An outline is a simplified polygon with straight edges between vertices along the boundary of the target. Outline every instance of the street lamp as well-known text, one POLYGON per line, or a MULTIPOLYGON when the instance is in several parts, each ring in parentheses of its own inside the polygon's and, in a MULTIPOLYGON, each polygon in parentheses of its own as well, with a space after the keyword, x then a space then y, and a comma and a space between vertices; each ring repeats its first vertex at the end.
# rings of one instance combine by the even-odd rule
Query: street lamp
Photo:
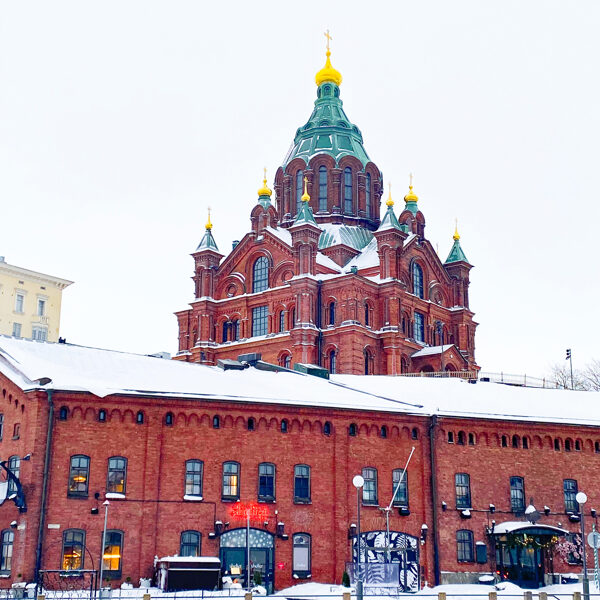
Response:
POLYGON ((361 533, 360 510, 360 490, 364 485, 364 478, 359 474, 354 476, 352 482, 357 491, 357 558, 356 581, 357 600, 362 600, 363 596, 363 586, 362 577, 360 572, 361 552, 361 533))
POLYGON ((101 555, 100 560, 99 581, 100 579, 99 588, 100 589, 99 596, 100 600, 101 600, 102 596, 102 592, 104 564, 104 557, 106 538, 107 523, 108 513, 108 508, 110 504, 109 500, 105 500, 103 504, 105 508, 105 515, 103 531, 102 540, 101 555))
POLYGON ((587 574, 586 547, 584 516, 584 510, 583 506, 587 501, 587 495, 583 492, 578 492, 575 498, 580 507, 581 523, 581 539, 583 555, 583 590, 584 600, 590 600, 589 587, 589 580, 587 574))

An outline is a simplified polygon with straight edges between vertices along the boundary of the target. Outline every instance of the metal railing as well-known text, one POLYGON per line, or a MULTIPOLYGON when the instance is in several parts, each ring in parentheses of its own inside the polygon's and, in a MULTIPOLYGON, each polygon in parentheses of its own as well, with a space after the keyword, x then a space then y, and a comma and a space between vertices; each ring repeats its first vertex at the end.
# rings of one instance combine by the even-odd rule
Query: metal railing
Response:
POLYGON ((423 377, 428 378, 455 378, 474 381, 498 383, 521 387, 528 387, 552 389, 563 388, 556 381, 546 378, 539 378, 524 374, 514 374, 501 372, 475 371, 437 371, 433 372, 403 373, 398 376, 417 378, 423 377))

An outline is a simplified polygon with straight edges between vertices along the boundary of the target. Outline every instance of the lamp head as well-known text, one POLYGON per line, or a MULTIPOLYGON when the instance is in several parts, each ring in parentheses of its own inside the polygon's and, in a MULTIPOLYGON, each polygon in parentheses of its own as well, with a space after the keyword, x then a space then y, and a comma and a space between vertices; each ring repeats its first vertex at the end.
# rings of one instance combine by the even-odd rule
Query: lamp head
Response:
POLYGON ((583 492, 578 492, 575 498, 578 504, 585 504, 587 501, 587 495, 583 492))
POLYGON ((358 489, 364 486, 364 478, 360 474, 354 476, 352 482, 354 486, 358 489))

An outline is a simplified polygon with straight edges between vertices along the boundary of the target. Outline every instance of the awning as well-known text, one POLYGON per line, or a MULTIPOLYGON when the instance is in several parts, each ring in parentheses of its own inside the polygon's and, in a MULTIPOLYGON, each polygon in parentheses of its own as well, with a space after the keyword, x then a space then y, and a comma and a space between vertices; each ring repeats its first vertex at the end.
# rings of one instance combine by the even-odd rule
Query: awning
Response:
POLYGON ((530 522, 518 521, 508 521, 502 523, 496 524, 491 532, 492 535, 504 535, 512 533, 532 535, 564 535, 570 532, 558 527, 538 523, 534 524, 530 522))

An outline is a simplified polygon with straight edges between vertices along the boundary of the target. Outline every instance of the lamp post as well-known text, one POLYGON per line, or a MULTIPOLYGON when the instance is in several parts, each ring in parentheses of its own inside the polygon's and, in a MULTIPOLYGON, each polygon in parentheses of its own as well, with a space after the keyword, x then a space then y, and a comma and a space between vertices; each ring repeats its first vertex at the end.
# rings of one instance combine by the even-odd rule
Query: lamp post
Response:
POLYGON ((580 508, 581 524, 581 538, 583 557, 583 592, 584 600, 590 600, 589 587, 589 580, 587 574, 586 545, 584 518, 584 505, 587 501, 587 495, 583 492, 578 492, 575 498, 578 503, 580 508))
POLYGON ((357 557, 356 580, 356 584, 357 600, 362 600, 363 596, 363 585, 362 576, 360 571, 361 555, 361 534, 360 511, 360 490, 364 485, 364 478, 359 474, 354 476, 352 482, 357 491, 357 557))
POLYGON ((104 564, 104 556, 106 537, 108 510, 110 503, 108 500, 105 500, 103 504, 105 508, 105 516, 103 529, 102 542, 100 562, 99 579, 99 596, 100 600, 101 600, 102 596, 102 592, 104 564))

